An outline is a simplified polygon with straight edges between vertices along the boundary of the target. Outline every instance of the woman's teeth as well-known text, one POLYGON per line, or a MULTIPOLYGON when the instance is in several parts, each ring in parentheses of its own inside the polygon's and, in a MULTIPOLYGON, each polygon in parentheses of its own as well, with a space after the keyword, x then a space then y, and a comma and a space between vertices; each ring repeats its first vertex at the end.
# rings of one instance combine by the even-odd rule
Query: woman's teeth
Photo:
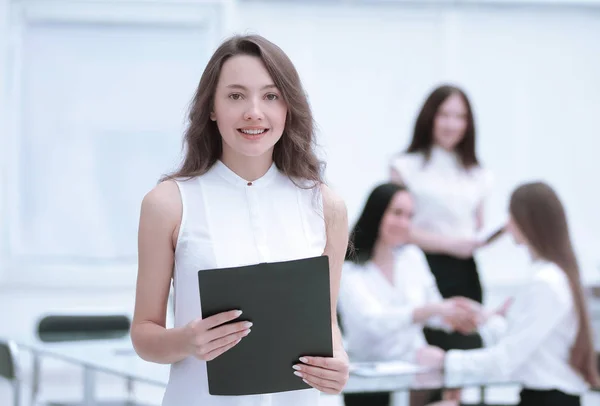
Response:
POLYGON ((246 134, 251 135, 256 135, 264 133, 266 131, 265 129, 255 130, 249 130, 241 129, 240 131, 246 134))

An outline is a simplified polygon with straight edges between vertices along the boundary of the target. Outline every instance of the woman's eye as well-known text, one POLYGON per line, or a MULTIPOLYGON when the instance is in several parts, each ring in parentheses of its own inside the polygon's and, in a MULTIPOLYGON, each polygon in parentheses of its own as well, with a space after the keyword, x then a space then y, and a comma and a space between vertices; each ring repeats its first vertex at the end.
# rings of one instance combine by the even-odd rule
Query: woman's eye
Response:
POLYGON ((234 93, 229 95, 229 98, 233 100, 237 100, 241 99, 242 95, 238 93, 234 93))
POLYGON ((274 101, 279 99, 279 96, 277 94, 269 93, 271 94, 267 94, 266 97, 267 100, 274 101))

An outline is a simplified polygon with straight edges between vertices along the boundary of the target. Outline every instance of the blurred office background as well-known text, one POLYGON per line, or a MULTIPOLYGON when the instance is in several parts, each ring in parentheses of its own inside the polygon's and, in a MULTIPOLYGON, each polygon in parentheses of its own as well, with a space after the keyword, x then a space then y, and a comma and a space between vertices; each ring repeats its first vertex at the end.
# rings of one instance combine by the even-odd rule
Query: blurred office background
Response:
MULTIPOLYGON (((600 0, 290 0, 286 1, 216 0, 0 0, 0 335, 32 335, 39 316, 52 311, 113 309, 131 314, 134 300, 138 217, 142 196, 179 161, 186 110, 208 57, 225 37, 234 33, 259 33, 279 45, 296 64, 308 93, 319 129, 320 152, 327 162, 326 180, 345 198, 352 223, 372 186, 387 178, 390 157, 408 146, 415 117, 428 91, 444 81, 464 87, 473 103, 478 133, 477 147, 482 163, 494 173, 494 188, 485 212, 489 225, 504 219, 509 192, 520 182, 541 178, 554 185, 565 202, 586 285, 600 282, 600 193, 598 189, 600 172, 598 118, 600 111, 600 0)), ((519 285, 526 255, 505 238, 477 254, 486 291, 493 293, 519 285)), ((54 376, 72 376, 59 364, 54 365, 54 376)))

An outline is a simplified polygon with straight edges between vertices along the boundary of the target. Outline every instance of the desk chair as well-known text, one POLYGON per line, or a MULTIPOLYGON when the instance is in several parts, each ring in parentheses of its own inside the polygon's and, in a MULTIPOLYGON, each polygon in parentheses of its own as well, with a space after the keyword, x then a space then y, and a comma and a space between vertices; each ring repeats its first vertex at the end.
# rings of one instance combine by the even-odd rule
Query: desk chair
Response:
POLYGON ((20 406, 21 404, 20 389, 21 379, 18 361, 18 350, 16 344, 11 341, 5 342, 0 340, 0 376, 11 382, 13 391, 13 406, 20 406))
MULTIPOLYGON (((126 338, 129 334, 131 323, 128 316, 119 314, 93 315, 78 314, 74 315, 67 315, 61 314, 44 316, 37 325, 37 335, 41 342, 70 342, 126 338)), ((33 364, 32 395, 32 405, 36 404, 37 397, 39 392, 40 382, 41 359, 34 355, 33 364)), ((124 400, 117 402, 100 403, 99 406, 122 405, 141 406, 140 404, 129 400, 124 400)), ((126 384, 128 399, 133 399, 134 384, 132 379, 127 379, 126 384)), ((55 406, 67 406, 72 404, 51 402, 45 404, 55 406)))

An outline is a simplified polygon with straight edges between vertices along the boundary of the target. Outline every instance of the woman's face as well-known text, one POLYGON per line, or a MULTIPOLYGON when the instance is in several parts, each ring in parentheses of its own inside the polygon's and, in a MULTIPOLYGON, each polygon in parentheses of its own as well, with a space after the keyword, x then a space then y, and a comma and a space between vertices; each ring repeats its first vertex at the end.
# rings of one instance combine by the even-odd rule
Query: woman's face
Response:
POLYGON ((282 136, 286 121, 287 107, 278 88, 277 88, 261 60, 257 57, 245 55, 237 55, 227 60, 223 65, 215 93, 214 110, 209 117, 216 122, 223 141, 223 156, 235 156, 254 157, 268 155, 272 155, 273 148, 282 136))
POLYGON ((452 151, 464 137, 468 124, 468 108, 460 94, 454 93, 447 98, 439 107, 434 119, 433 133, 434 143, 447 150, 452 151))
POLYGON ((411 220, 413 213, 413 201, 409 192, 405 191, 400 191, 395 194, 385 212, 380 225, 379 234, 380 241, 389 246, 398 246, 407 242, 411 224, 411 220))

